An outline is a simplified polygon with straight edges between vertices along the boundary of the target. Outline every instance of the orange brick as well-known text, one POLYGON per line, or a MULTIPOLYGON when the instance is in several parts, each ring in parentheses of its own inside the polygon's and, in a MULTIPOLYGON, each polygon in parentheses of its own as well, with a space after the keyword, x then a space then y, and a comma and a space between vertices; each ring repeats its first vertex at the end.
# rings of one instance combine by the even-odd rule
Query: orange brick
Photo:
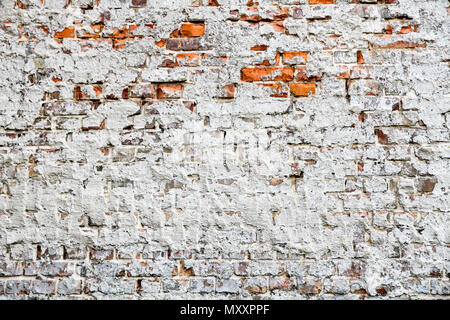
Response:
POLYGON ((275 31, 282 33, 284 33, 285 30, 283 22, 263 22, 266 23, 272 27, 275 31))
POLYGON ((14 9, 16 6, 19 7, 21 9, 25 9, 27 8, 21 1, 17 0, 14 5, 14 9))
POLYGON ((242 81, 250 82, 255 81, 290 81, 293 79, 294 71, 292 68, 284 67, 285 68, 275 67, 269 67, 265 68, 246 68, 242 69, 241 77, 242 81))
POLYGON ((99 38, 101 30, 101 25, 91 25, 90 28, 93 31, 91 32, 82 32, 78 31, 78 37, 81 38, 99 38))
POLYGON ((337 66, 343 71, 336 77, 339 79, 349 79, 350 77, 350 71, 348 67, 346 66, 337 66))
POLYGON ((174 32, 173 30, 169 36, 171 38, 179 38, 180 36, 180 31, 177 29, 174 30, 174 32))
POLYGON ((164 55, 165 57, 162 62, 159 66, 159 67, 166 68, 174 68, 176 65, 176 63, 172 55, 168 54, 170 55, 164 55))
POLYGON ((394 29, 392 26, 388 25, 385 27, 385 33, 388 34, 392 34, 392 33, 394 29))
POLYGON ((250 15, 245 14, 241 14, 240 19, 240 20, 250 22, 259 22, 264 19, 257 13, 257 8, 249 8, 248 13, 249 11, 250 15), (256 11, 256 13, 252 14, 251 11, 256 11))
POLYGON ((404 49, 420 47, 425 47, 428 45, 425 43, 421 44, 412 42, 404 41, 399 41, 391 43, 390 43, 383 45, 381 45, 373 44, 373 48, 379 49, 377 48, 384 49, 404 49))
POLYGON ((183 24, 181 27, 181 37, 200 37, 204 35, 205 31, 205 25, 203 24, 183 24))
POLYGON ((201 61, 200 55, 196 54, 186 53, 176 54, 176 65, 179 66, 198 66, 200 63, 200 59, 201 61))
POLYGON ((113 48, 116 49, 116 50, 125 48, 126 44, 134 40, 130 39, 118 39, 113 41, 113 48))
POLYGON ((157 98, 160 99, 176 99, 181 98, 181 94, 183 88, 181 84, 161 84, 158 86, 157 93, 157 98))
POLYGON ((269 46, 265 45, 256 45, 252 47, 251 50, 254 51, 263 51, 267 50, 267 47, 269 46))
POLYGON ((128 30, 127 26, 125 26, 121 29, 119 29, 115 28, 112 33, 109 33, 103 36, 105 37, 119 39, 123 39, 127 37, 128 35, 128 30))
POLYGON ((60 32, 55 33, 55 35, 54 37, 59 39, 66 38, 73 38, 75 35, 75 27, 68 27, 66 28, 60 32))
POLYGON ((364 64, 365 62, 362 52, 363 51, 358 50, 357 53, 357 63, 360 64, 364 64))
POLYGON ((401 33, 403 34, 413 32, 417 32, 418 28, 418 26, 417 25, 411 26, 413 25, 407 25, 409 26, 405 26, 401 27, 400 32, 401 33))
POLYGON ((310 92, 311 94, 315 94, 315 83, 292 83, 290 87, 291 91, 292 94, 296 97, 305 97, 309 96, 310 92))
POLYGON ((155 42, 155 44, 159 47, 164 47, 165 45, 165 41, 166 40, 162 39, 159 41, 155 42))
POLYGON ((308 4, 333 4, 334 2, 334 0, 308 0, 308 4))
POLYGON ((297 64, 306 64, 307 60, 308 52, 285 52, 282 54, 282 58, 283 64, 290 64, 288 65, 297 64))
POLYGON ((296 72, 295 79, 298 81, 320 81, 321 79, 321 77, 316 75, 307 75, 305 67, 298 67, 296 68, 296 72))
POLYGON ((44 26, 38 26, 36 27, 44 31, 47 36, 49 33, 48 27, 44 26))

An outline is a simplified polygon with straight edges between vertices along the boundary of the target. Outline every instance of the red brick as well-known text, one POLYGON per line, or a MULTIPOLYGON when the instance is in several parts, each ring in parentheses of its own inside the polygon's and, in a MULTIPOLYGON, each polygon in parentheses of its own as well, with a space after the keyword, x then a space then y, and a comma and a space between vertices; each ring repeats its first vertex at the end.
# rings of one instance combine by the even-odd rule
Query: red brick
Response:
POLYGON ((113 41, 113 48, 116 50, 125 48, 127 44, 128 43, 133 41, 133 39, 116 39, 114 40, 113 41))
POLYGON ((181 84, 160 84, 159 86, 158 84, 157 94, 157 98, 160 99, 176 99, 181 98, 182 90, 183 88, 181 84))
POLYGON ((133 7, 146 7, 147 3, 147 0, 132 0, 131 5, 133 7))
POLYGON ((282 60, 283 64, 306 64, 307 60, 308 52, 285 52, 283 53, 282 54, 282 60))
POLYGON ((337 67, 341 70, 341 73, 336 77, 339 79, 349 79, 350 77, 350 71, 348 67, 349 66, 342 65, 337 67))
POLYGON ((357 63, 359 64, 363 64, 365 63, 363 55, 361 50, 358 50, 357 53, 357 63))
POLYGON ((421 44, 413 42, 403 41, 395 41, 397 42, 388 43, 383 45, 373 44, 373 48, 388 49, 406 49, 419 48, 423 48, 427 46, 427 44, 425 43, 421 44))
POLYGON ((100 25, 91 25, 88 30, 90 29, 90 31, 85 31, 81 30, 77 31, 78 38, 98 38, 100 37, 101 29, 102 26, 100 25))
POLYGON ((117 39, 123 39, 127 37, 128 35, 128 28, 127 26, 123 26, 123 28, 117 29, 119 28, 115 28, 106 32, 104 32, 104 37, 112 38, 117 39))
POLYGON ((74 38, 75 36, 75 27, 68 27, 63 30, 59 32, 56 32, 54 37, 59 39, 68 38, 74 38))
POLYGON ((315 94, 315 87, 316 87, 315 83, 292 83, 290 87, 292 95, 296 97, 306 97, 310 95, 308 94, 315 94))
POLYGON ((188 53, 179 53, 181 54, 177 54, 175 58, 176 64, 178 66, 198 66, 200 63, 201 58, 200 55, 196 54, 188 53))
POLYGON ((252 49, 250 50, 255 51, 263 51, 267 50, 268 46, 266 45, 256 45, 250 48, 252 49))
POLYGON ((307 75, 306 68, 304 67, 298 67, 295 69, 296 73, 295 77, 296 81, 303 81, 307 82, 320 81, 321 79, 321 77, 320 76, 312 75, 307 75))
POLYGON ((246 68, 242 69, 241 77, 242 81, 250 82, 255 81, 290 81, 293 79, 294 71, 292 68, 284 67, 286 68, 274 67, 268 67, 264 68, 246 68))
POLYGON ((334 2, 334 0, 308 0, 308 4, 333 4, 334 2))
POLYGON ((200 37, 204 35, 205 31, 205 25, 203 24, 183 24, 180 31, 181 37, 200 37))
POLYGON ((385 135, 381 129, 376 129, 376 131, 375 131, 377 135, 378 139, 379 142, 382 143, 387 143, 388 141, 388 136, 386 134, 385 135))

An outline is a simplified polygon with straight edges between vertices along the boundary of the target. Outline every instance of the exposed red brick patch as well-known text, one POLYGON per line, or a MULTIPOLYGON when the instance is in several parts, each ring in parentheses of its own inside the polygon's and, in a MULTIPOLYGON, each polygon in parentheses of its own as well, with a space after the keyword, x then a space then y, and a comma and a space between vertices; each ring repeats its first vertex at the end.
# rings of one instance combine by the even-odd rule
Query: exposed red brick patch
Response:
POLYGON ((401 27, 400 32, 402 34, 410 33, 413 32, 417 32, 418 28, 418 26, 416 25, 407 25, 409 26, 405 26, 401 27))
POLYGON ((358 50, 357 53, 357 63, 360 64, 364 64, 365 62, 363 55, 361 50, 358 50))
POLYGON ((306 64, 307 62, 307 60, 308 52, 283 52, 282 55, 282 60, 284 64, 306 64))
POLYGON ((68 38, 72 38, 75 37, 75 27, 68 27, 63 30, 59 32, 56 32, 54 37, 58 39, 68 38))
POLYGON ((157 94, 157 98, 160 99, 176 99, 181 98, 181 94, 183 88, 181 84, 160 84, 159 86, 158 84, 157 94))
POLYGON ((386 288, 382 287, 378 287, 376 290, 377 294, 384 296, 386 296, 388 292, 387 292, 386 288))
POLYGON ((336 77, 339 79, 349 79, 350 77, 350 68, 349 70, 348 66, 339 66, 339 68, 342 72, 336 77))
POLYGON ((180 33, 181 37, 200 37, 204 35, 205 33, 205 25, 203 24, 195 24, 189 23, 191 24, 183 24, 181 27, 180 33))
POLYGON ((14 8, 18 7, 20 9, 26 9, 27 7, 19 0, 17 0, 14 5, 14 8))
POLYGON ((147 0, 132 0, 131 4, 132 4, 133 7, 145 7, 147 4, 147 0))
POLYGON ((267 50, 268 46, 266 45, 256 45, 252 47, 251 46, 251 50, 256 51, 263 51, 267 50))
POLYGON ((388 136, 386 134, 385 135, 381 129, 377 129, 376 132, 378 139, 379 142, 382 143, 387 143, 388 141, 388 136))
POLYGON ((116 50, 125 48, 127 44, 128 43, 134 40, 132 39, 116 39, 118 40, 113 40, 113 48, 116 50))
POLYGON ((123 28, 114 28, 112 31, 105 34, 104 33, 104 37, 112 38, 117 39, 123 39, 127 37, 128 35, 128 28, 127 26, 123 26, 123 28))
POLYGON ((306 97, 312 94, 312 95, 316 93, 316 84, 314 83, 292 83, 290 86, 291 93, 296 97, 306 97))
POLYGON ((363 112, 361 112, 358 116, 359 121, 361 122, 365 122, 365 113, 363 112))
POLYGON ((304 67, 297 67, 296 70, 295 80, 297 81, 308 82, 320 81, 321 79, 321 77, 316 75, 307 75, 306 68, 304 67))
POLYGON ((159 47, 164 47, 165 45, 165 39, 162 39, 156 42, 154 43, 159 47))
POLYGON ((395 42, 389 43, 381 45, 375 44, 373 44, 373 48, 378 49, 376 48, 383 49, 405 49, 420 48, 424 48, 428 45, 425 43, 421 44, 413 42, 403 41, 397 41, 395 42))
POLYGON ((169 36, 171 38, 178 38, 180 37, 180 33, 179 29, 174 29, 176 30, 173 30, 169 36))
POLYGON ((334 2, 334 0, 308 0, 308 4, 333 4, 334 2))
POLYGON ((181 54, 177 54, 175 58, 176 64, 176 66, 197 66, 199 65, 201 60, 201 56, 199 54, 187 53, 179 53, 181 54))
POLYGON ((90 31, 83 31, 82 33, 81 29, 79 33, 78 32, 78 37, 81 38, 99 38, 100 36, 101 31, 102 27, 101 25, 91 25, 90 27, 90 31))
POLYGON ((361 161, 357 163, 358 172, 359 170, 360 172, 363 171, 364 167, 364 162, 361 162, 361 161))
POLYGON ((293 79, 294 71, 292 68, 284 67, 285 68, 279 67, 269 67, 265 68, 246 68, 242 69, 241 78, 242 81, 252 82, 253 81, 290 81, 293 79))

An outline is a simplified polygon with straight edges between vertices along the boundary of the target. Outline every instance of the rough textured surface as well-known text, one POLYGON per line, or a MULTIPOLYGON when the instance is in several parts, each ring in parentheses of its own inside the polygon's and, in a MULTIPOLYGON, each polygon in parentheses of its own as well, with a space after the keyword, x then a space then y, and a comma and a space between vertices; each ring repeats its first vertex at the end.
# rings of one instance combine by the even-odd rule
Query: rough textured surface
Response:
POLYGON ((449 293, 450 123, 450 6, 448 1, 383 0, 1 0, 0 11, 0 299, 50 299, 231 298, 312 299, 447 298, 449 293))

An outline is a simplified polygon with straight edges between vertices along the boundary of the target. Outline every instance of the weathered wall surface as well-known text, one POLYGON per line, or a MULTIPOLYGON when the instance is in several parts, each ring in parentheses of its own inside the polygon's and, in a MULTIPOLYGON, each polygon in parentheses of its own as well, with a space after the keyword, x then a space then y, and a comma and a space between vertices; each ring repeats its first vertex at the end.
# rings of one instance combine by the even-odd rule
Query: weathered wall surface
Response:
POLYGON ((6 0, 0 2, 0 298, 84 299, 97 298, 335 298, 358 299, 385 298, 445 298, 449 295, 450 79, 450 5, 448 1, 384 0, 6 0))

